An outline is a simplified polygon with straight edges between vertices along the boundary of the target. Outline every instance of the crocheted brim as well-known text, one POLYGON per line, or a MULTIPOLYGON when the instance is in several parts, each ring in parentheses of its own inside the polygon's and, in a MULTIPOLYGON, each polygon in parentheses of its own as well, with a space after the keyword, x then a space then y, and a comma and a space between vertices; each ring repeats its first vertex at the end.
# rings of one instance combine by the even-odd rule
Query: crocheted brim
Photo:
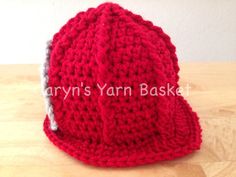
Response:
MULTIPOLYGON (((197 115, 191 108, 187 102, 183 97, 178 97, 176 104, 176 111, 175 115, 177 116, 179 120, 186 121, 188 126, 190 126, 186 128, 189 130, 188 135, 188 139, 187 143, 176 148, 171 148, 167 150, 160 150, 165 148, 154 149, 155 144, 151 142, 150 144, 146 144, 144 148, 139 148, 141 147, 135 148, 135 145, 132 150, 122 147, 120 150, 114 149, 110 146, 102 144, 95 146, 90 147, 88 143, 81 142, 75 138, 68 135, 64 134, 59 130, 53 132, 49 127, 49 120, 47 116, 44 122, 44 131, 49 139, 59 148, 77 159, 89 164, 97 166, 108 167, 125 167, 134 166, 153 163, 158 161, 171 160, 183 156, 192 152, 195 150, 200 149, 201 139, 201 129, 199 123, 199 119, 197 115)), ((180 125, 176 124, 176 126, 182 126, 180 125)), ((176 137, 173 137, 174 140, 176 137)), ((179 127, 175 127, 176 129, 179 127)))

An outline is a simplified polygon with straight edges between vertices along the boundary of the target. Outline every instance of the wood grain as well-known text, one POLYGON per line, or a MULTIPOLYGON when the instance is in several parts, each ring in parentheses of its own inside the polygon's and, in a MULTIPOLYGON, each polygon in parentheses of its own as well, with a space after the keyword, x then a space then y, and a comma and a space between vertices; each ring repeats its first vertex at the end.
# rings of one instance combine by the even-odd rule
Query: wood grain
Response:
POLYGON ((108 176, 115 177, 125 176, 130 177, 156 177, 160 176, 167 177, 236 177, 236 62, 217 62, 213 63, 207 62, 190 62, 188 63, 181 63, 180 82, 182 86, 189 83, 191 87, 190 94, 186 98, 200 117, 200 122, 203 129, 203 142, 201 150, 190 155, 172 161, 137 167, 112 169, 106 168, 98 168, 83 164, 59 150, 50 143, 42 131, 42 125, 45 114, 44 109, 44 103, 41 96, 38 65, 0 65, 0 144, 0 176, 3 177, 70 177, 85 177, 89 176, 104 177, 108 176))

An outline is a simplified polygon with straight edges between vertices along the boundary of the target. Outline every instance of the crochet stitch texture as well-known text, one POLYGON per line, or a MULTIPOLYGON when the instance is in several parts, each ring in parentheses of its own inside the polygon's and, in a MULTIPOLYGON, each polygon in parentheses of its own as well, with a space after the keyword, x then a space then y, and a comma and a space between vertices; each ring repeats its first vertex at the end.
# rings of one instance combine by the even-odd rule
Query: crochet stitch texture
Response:
POLYGON ((91 165, 107 167, 125 167, 146 164, 164 160, 170 160, 190 153, 200 148, 201 140, 201 130, 197 115, 182 96, 140 96, 135 89, 139 84, 144 82, 151 86, 164 86, 168 83, 178 89, 178 73, 179 69, 175 52, 175 48, 172 44, 169 36, 164 33, 160 27, 155 26, 149 21, 144 20, 140 17, 114 3, 105 3, 95 8, 90 8, 85 12, 81 12, 67 22, 54 36, 49 48, 49 64, 47 72, 48 76, 47 84, 51 87, 70 87, 82 82, 95 88, 97 82, 102 85, 106 83, 110 86, 132 86, 135 93, 131 96, 124 96, 110 97, 106 95, 102 96, 96 91, 90 96, 81 95, 76 97, 71 94, 64 100, 64 93, 59 89, 57 96, 51 96, 50 100, 55 120, 58 128, 55 132, 51 130, 48 114, 44 122, 44 130, 49 139, 58 147, 75 158, 91 165))

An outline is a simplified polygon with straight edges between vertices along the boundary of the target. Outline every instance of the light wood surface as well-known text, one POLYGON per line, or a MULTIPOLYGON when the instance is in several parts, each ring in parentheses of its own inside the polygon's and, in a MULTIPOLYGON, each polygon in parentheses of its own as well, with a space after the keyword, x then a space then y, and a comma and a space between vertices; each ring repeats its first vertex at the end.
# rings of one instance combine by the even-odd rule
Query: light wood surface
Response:
POLYGON ((236 62, 218 62, 214 63, 206 62, 189 63, 181 63, 180 82, 181 86, 189 83, 192 88, 190 91, 190 95, 186 98, 192 106, 194 110, 198 112, 203 130, 203 142, 201 150, 192 154, 176 160, 138 167, 113 169, 109 168, 98 168, 86 165, 72 158, 51 144, 42 131, 42 125, 45 114, 44 109, 44 103, 41 95, 39 77, 39 65, 0 65, 0 169, 0 177, 88 177, 92 176, 101 177, 169 177, 236 177, 236 62))

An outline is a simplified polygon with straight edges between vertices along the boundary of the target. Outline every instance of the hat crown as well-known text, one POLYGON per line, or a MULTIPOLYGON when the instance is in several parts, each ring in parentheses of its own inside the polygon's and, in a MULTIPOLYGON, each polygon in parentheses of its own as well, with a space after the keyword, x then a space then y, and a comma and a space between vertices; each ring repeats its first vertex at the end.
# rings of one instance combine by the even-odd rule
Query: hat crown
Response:
POLYGON ((99 143, 104 142, 110 144, 122 145, 139 144, 147 143, 147 141, 164 141, 175 135, 173 117, 175 113, 175 96, 141 96, 140 89, 140 84, 147 84, 149 88, 155 86, 159 88, 168 84, 172 86, 178 87, 178 70, 179 70, 175 53, 175 47, 171 44, 170 39, 159 27, 154 26, 151 22, 142 20, 141 16, 135 15, 115 4, 111 3, 106 3, 96 8, 92 8, 85 12, 80 13, 68 21, 54 37, 50 47, 49 87, 63 87, 64 89, 57 90, 57 94, 51 97, 55 119, 58 125, 59 130, 85 142, 94 143, 99 143), (123 91, 118 95, 107 95, 106 88, 111 88, 110 93, 120 86, 132 88, 132 95, 125 95, 123 91), (86 95, 85 87, 90 87, 90 96, 86 95), (106 85, 102 96, 100 87, 102 87, 106 85), (79 89, 72 93, 72 87, 78 87, 79 89), (70 91, 68 94, 64 91, 70 91))

